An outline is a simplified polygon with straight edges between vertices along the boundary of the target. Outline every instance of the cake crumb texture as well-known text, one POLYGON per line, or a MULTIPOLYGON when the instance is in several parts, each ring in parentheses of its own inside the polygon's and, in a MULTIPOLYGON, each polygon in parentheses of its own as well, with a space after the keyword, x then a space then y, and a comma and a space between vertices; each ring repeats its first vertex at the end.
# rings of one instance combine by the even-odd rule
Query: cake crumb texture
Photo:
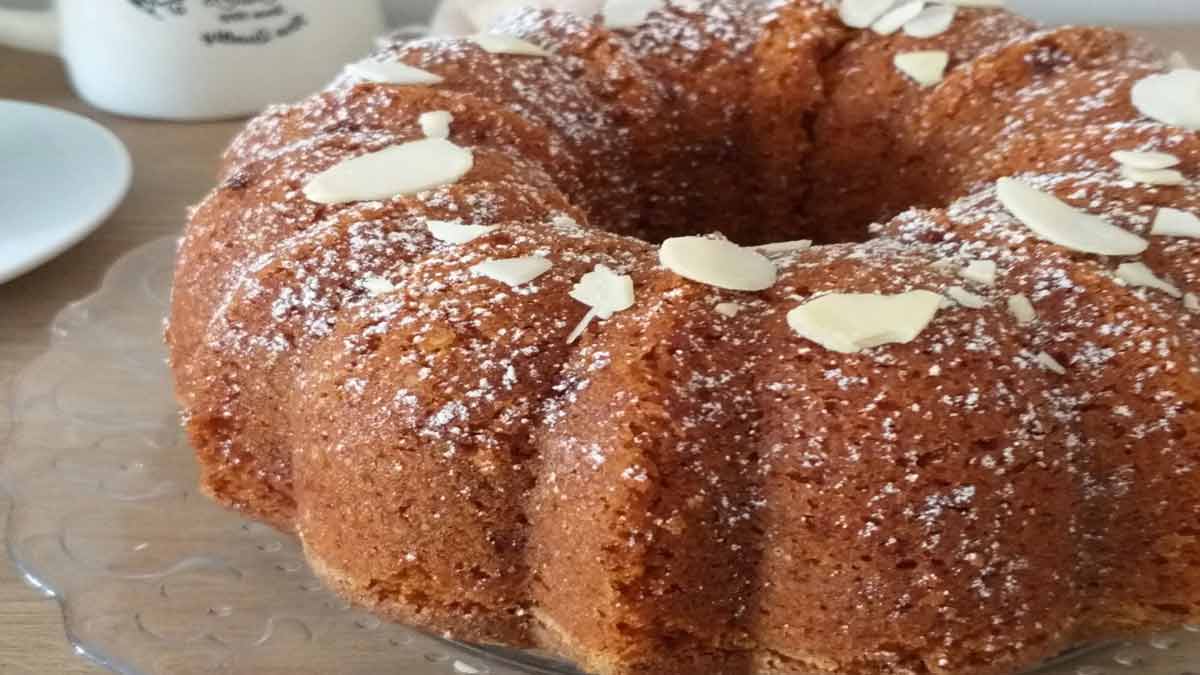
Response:
POLYGON ((354 68, 305 101, 272 107, 251 122, 227 150, 216 187, 193 211, 180 247, 167 336, 180 404, 210 497, 299 536, 315 570, 337 593, 386 617, 473 642, 547 649, 601 675, 1009 675, 1079 644, 1200 621, 1200 238, 1151 233, 1160 208, 1200 215, 1200 187, 1132 181, 1112 152, 1168 153, 1186 178, 1200 174, 1198 133, 1145 117, 1130 99, 1135 84, 1168 68, 1163 57, 1131 36, 1103 28, 1044 28, 1002 10, 959 8, 947 30, 927 38, 847 28, 833 5, 815 0, 667 0, 636 27, 607 30, 600 19, 521 9, 492 28, 547 53, 495 53, 466 38, 429 38, 386 45, 370 58, 432 73, 416 85, 371 81, 354 68), (461 180, 388 199, 317 204, 304 196, 309 180, 349 159, 423 139, 432 112, 473 162, 461 180), (841 354, 796 334, 787 316, 801 304, 833 294, 900 294, 930 290, 946 299, 915 338, 841 354), (1043 240, 1005 204, 995 185, 1010 177, 1149 242, 1134 256, 1091 255, 1043 240), (777 272, 766 291, 735 291, 683 278, 659 261, 661 241, 713 233, 744 246, 812 239, 815 243, 758 249, 777 272), (604 266, 600 282, 635 288, 634 301, 601 312, 571 296, 582 277, 604 266), (898 54, 944 51, 949 63, 940 81, 920 85, 894 65, 898 54), (483 262, 534 259, 530 280, 512 284, 478 272, 483 262))

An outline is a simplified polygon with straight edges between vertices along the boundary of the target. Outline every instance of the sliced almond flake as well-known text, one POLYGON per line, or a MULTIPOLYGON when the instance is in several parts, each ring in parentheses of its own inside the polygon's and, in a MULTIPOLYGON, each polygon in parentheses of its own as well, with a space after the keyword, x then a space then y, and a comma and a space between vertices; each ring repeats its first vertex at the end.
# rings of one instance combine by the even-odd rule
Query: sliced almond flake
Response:
POLYGON ((1190 311, 1196 312, 1200 312, 1200 296, 1194 293, 1185 293, 1183 300, 1184 307, 1190 311))
POLYGON ((466 38, 491 54, 545 57, 554 55, 553 53, 525 40, 512 36, 489 33, 481 33, 466 38))
POLYGON ((988 260, 971 260, 959 273, 962 278, 986 286, 990 286, 995 284, 997 276, 997 265, 994 261, 988 260))
POLYGON ((605 265, 597 264, 593 270, 583 275, 580 280, 569 293, 572 298, 595 309, 597 317, 608 320, 614 313, 628 309, 635 304, 635 294, 633 280, 629 275, 619 274, 605 265))
POLYGON ((1180 51, 1174 51, 1168 56, 1167 65, 1173 70, 1186 70, 1193 69, 1193 67, 1186 55, 1180 51))
POLYGON ((910 0, 903 2, 871 24, 871 30, 881 35, 889 35, 893 34, 910 21, 918 16, 925 7, 925 0, 910 0))
POLYGON ((589 308, 588 310, 568 336, 566 340, 567 344, 574 344, 584 333, 597 316, 596 308, 589 308))
POLYGON ((717 313, 728 318, 735 318, 743 309, 742 305, 736 302, 724 302, 716 305, 714 308, 717 313))
POLYGON ((499 228, 495 226, 465 225, 460 222, 454 221, 428 220, 425 224, 433 237, 438 240, 449 244, 460 245, 468 243, 499 228))
POLYGON ((1187 184, 1187 179, 1178 170, 1169 169, 1148 171, 1125 166, 1121 166, 1121 174, 1123 178, 1142 184, 1165 186, 1177 186, 1187 184))
POLYGON ((811 248, 813 243, 812 240, 795 240, 790 241, 771 243, 756 246, 755 249, 767 256, 780 255, 793 252, 807 250, 811 248))
POLYGON ((1162 123, 1194 131, 1200 130, 1200 71, 1189 68, 1148 76, 1134 85, 1131 94, 1132 103, 1142 114, 1162 123))
POLYGON ((946 295, 957 304, 970 309, 980 309, 989 305, 988 300, 984 297, 971 292, 960 286, 954 286, 947 289, 946 295))
POLYGON ((453 121, 453 114, 445 110, 422 113, 418 118, 418 122, 424 134, 428 138, 440 138, 444 139, 449 138, 450 132, 450 126, 453 121))
POLYGON ((1151 269, 1141 262, 1131 262, 1119 265, 1117 269, 1117 278, 1123 281, 1131 286, 1149 288, 1162 291, 1173 297, 1182 298, 1184 293, 1175 286, 1155 275, 1151 269))
POLYGON ((921 86, 928 87, 938 84, 942 81, 949 62, 949 56, 947 52, 938 50, 899 53, 894 56, 894 64, 899 70, 921 86))
POLYGON ((660 263, 669 270, 687 279, 712 286, 731 290, 752 291, 764 290, 774 285, 778 272, 770 260, 755 250, 742 247, 726 240, 689 236, 668 239, 662 243, 659 253, 660 263))
POLYGON ((386 199, 401 195, 408 195, 456 182, 468 173, 473 165, 473 155, 471 151, 444 139, 424 139, 389 147, 379 151, 344 160, 309 179, 303 190, 306 197, 316 203, 329 204, 386 199))
POLYGON ((1178 165, 1181 160, 1174 155, 1160 152, 1136 151, 1127 151, 1122 150, 1111 153, 1111 157, 1120 164, 1126 167, 1149 171, 1168 169, 1178 165))
POLYGON ((959 262, 953 258, 944 258, 933 262, 930 265, 931 268, 937 271, 945 273, 952 273, 959 268, 959 262))
POLYGON ((856 353, 862 350, 887 344, 911 342, 929 325, 938 311, 943 296, 925 289, 894 295, 870 294, 829 294, 808 302, 790 311, 787 317, 788 324, 797 334, 832 351, 843 353, 856 353))
POLYGON ((542 256, 529 256, 520 258, 504 259, 489 259, 470 268, 472 273, 490 278, 513 287, 518 287, 534 280, 549 271, 553 266, 551 262, 542 256))
POLYGON ((348 73, 362 80, 387 84, 404 85, 431 85, 443 82, 444 78, 440 76, 404 63, 396 62, 383 62, 368 60, 349 64, 346 68, 348 73))
POLYGON ((601 13, 606 27, 610 29, 627 29, 636 28, 644 24, 649 14, 664 7, 664 0, 606 0, 601 13))
POLYGON ((597 264, 592 271, 584 274, 569 294, 574 299, 588 306, 589 310, 568 337, 567 342, 572 344, 580 337, 595 318, 608 319, 616 312, 628 309, 635 303, 634 283, 629 275, 621 275, 604 265, 597 264))
POLYGON ((948 30, 952 24, 957 12, 957 7, 950 5, 933 5, 923 10, 919 15, 903 25, 904 33, 910 37, 922 39, 937 36, 948 30))
POLYGON ((1150 232, 1151 235, 1171 236, 1191 238, 1200 238, 1200 218, 1192 213, 1172 208, 1163 207, 1158 210, 1150 232))
POLYGON ((1029 298, 1023 294, 1015 294, 1009 296, 1007 300, 1008 309, 1019 325, 1027 325, 1037 320, 1037 312, 1029 298))
POLYGON ((839 16, 844 24, 853 28, 867 28, 882 17, 894 4, 895 0, 842 0, 839 6, 839 16))
POLYGON ((523 8, 540 8, 546 5, 535 0, 490 0, 485 2, 469 2, 456 5, 455 10, 461 11, 464 21, 461 25, 468 27, 482 28, 495 25, 500 18, 523 8))
POLYGON ((391 293, 396 291, 396 286, 386 279, 375 275, 368 275, 361 280, 360 284, 367 292, 370 296, 375 297, 391 293))
POLYGON ((1041 351, 1036 356, 1037 363, 1046 369, 1051 371, 1060 375, 1065 375, 1067 372, 1066 368, 1047 352, 1041 351))
POLYGON ((1001 178, 997 184, 998 199, 1019 220, 1042 239, 1075 251, 1106 255, 1135 255, 1144 251, 1149 244, 1146 240, 1111 224, 1102 218, 1076 209, 1054 196, 1038 190, 1024 182, 1013 178, 1001 178))

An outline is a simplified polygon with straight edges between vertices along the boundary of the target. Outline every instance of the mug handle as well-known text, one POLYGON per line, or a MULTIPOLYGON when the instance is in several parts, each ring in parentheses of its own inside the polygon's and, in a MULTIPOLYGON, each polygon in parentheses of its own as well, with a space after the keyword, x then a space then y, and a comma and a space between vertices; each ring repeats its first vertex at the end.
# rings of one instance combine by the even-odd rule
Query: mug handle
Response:
POLYGON ((24 10, 0 8, 0 45, 41 52, 56 54, 59 50, 59 22, 54 9, 38 10, 24 10))

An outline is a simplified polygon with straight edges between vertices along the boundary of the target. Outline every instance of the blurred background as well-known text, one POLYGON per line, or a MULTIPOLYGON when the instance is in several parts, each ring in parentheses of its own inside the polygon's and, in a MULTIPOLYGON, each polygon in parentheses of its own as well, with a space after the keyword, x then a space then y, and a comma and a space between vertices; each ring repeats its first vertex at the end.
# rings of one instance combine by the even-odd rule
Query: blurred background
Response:
MULTIPOLYGON (((395 26, 426 22, 433 11, 437 0, 383 0, 383 4, 387 12, 389 23, 395 26)), ((0 0, 0 6, 24 9, 40 9, 49 6, 51 0, 0 0)), ((331 3, 339 0, 330 0, 331 3)))

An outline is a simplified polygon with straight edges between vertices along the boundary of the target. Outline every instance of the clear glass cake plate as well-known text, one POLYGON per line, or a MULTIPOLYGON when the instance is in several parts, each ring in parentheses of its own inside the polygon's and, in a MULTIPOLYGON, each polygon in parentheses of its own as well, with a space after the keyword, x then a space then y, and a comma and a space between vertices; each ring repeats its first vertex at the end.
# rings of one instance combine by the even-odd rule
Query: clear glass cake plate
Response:
MULTIPOLYGON (((407 675, 572 673, 569 665, 526 653, 477 648, 387 623, 351 607, 322 588, 308 568, 295 539, 218 507, 196 491, 196 466, 180 430, 161 341, 175 241, 163 239, 132 252, 111 269, 99 292, 66 308, 53 324, 51 348, 18 376, 10 399, 15 427, 0 462, 0 484, 12 499, 7 545, 11 557, 30 582, 56 598, 62 607, 67 636, 81 653, 118 672, 140 675, 394 673, 407 675)), ((1142 640, 1081 650, 1040 669, 1046 675, 1200 675, 1200 626, 1142 640)))

